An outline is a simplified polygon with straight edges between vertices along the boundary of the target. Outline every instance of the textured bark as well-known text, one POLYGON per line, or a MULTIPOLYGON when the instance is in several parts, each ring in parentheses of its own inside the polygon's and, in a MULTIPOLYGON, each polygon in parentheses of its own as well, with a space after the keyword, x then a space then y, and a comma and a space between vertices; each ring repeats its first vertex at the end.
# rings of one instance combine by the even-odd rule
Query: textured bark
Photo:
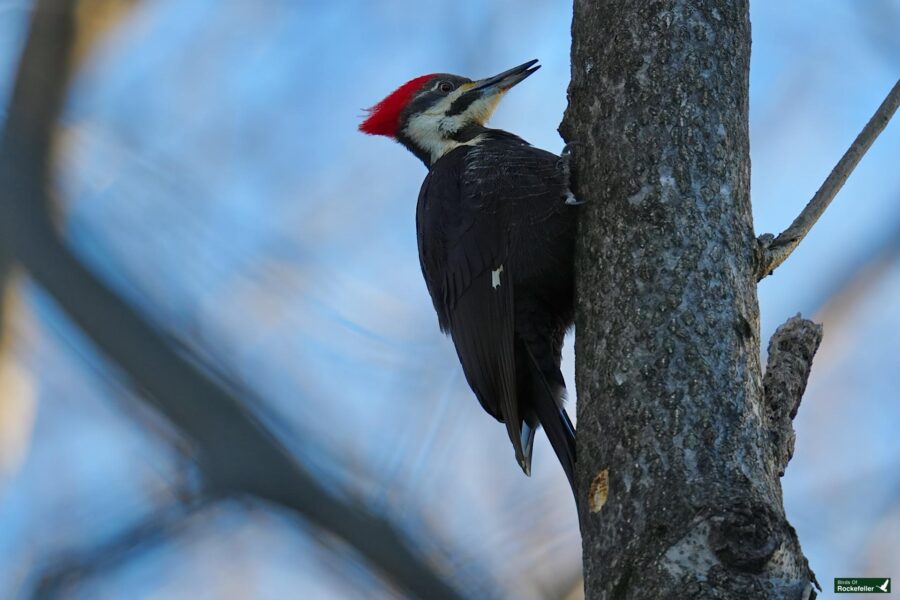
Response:
POLYGON ((783 472, 794 453, 795 435, 792 423, 797 414, 810 372, 813 358, 821 342, 823 331, 822 326, 801 318, 798 314, 779 327, 769 342, 767 367, 763 380, 765 406, 771 437, 771 447, 780 476, 783 472))
POLYGON ((812 595, 811 574, 783 510, 778 466, 763 399, 753 226, 749 196, 748 89, 750 30, 747 1, 701 0, 576 2, 573 21, 572 74, 567 111, 560 132, 575 145, 575 194, 587 203, 581 216, 577 257, 576 375, 578 398, 578 482, 587 598, 803 598, 812 595))

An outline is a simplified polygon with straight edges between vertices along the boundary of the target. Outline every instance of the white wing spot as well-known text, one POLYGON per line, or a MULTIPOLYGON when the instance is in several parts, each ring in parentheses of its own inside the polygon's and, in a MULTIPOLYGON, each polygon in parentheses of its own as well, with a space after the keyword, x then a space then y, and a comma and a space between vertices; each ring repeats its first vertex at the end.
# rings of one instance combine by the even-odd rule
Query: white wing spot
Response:
POLYGON ((503 265, 500 265, 497 269, 492 271, 492 287, 495 289, 499 288, 501 284, 500 279, 500 275, 503 271, 503 265))

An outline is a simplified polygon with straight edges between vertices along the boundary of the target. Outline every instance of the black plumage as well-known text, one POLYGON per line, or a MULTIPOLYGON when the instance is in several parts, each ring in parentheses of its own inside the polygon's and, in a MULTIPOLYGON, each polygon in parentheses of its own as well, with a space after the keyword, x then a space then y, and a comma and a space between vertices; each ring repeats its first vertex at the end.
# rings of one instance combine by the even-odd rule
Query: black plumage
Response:
POLYGON ((418 245, 422 269, 442 330, 451 335, 468 382, 486 411, 505 424, 520 466, 529 474, 536 428, 543 426, 574 491, 575 432, 562 405, 566 389, 560 370, 561 350, 566 330, 572 325, 574 308, 573 257, 576 211, 568 187, 566 162, 510 133, 485 127, 485 123, 505 92, 539 70, 535 59, 494 76, 477 81, 451 74, 422 75, 405 83, 373 107, 359 129, 367 134, 388 136, 400 142, 429 168, 417 202, 418 245))
POLYGON ((433 162, 419 194, 416 219, 421 267, 443 332, 450 333, 468 382, 486 411, 505 424, 519 464, 529 473, 534 433, 540 423, 544 428, 574 490, 573 474, 575 457, 574 431, 562 405, 566 388, 560 371, 561 351, 565 332, 572 325, 574 308, 573 253, 576 209, 566 204, 567 184, 557 155, 535 148, 515 135, 474 124, 453 136, 462 143, 433 162))

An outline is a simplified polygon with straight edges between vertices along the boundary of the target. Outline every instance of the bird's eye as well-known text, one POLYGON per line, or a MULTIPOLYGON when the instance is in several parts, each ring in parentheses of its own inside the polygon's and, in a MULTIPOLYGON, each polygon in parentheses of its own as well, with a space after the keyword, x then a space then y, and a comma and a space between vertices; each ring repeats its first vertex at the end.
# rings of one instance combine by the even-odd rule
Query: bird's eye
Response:
POLYGON ((438 90, 443 93, 448 93, 454 90, 454 86, 451 82, 447 81, 442 81, 438 83, 438 90))

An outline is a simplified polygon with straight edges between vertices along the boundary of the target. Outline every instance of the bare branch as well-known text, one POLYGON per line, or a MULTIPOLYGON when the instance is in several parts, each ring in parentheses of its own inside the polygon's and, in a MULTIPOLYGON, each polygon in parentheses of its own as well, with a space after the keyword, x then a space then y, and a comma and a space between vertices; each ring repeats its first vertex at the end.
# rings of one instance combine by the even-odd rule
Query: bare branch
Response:
POLYGON ((812 361, 822 339, 823 327, 798 315, 787 321, 778 328, 769 342, 767 367, 763 378, 764 398, 775 463, 781 477, 793 454, 795 438, 792 422, 796 415, 805 389, 812 365, 812 361))
POLYGON ((832 201, 856 166, 886 126, 900 105, 900 80, 898 80, 878 109, 834 168, 814 196, 799 215, 788 228, 776 237, 766 233, 758 237, 758 257, 757 280, 761 280, 770 274, 787 259, 808 233, 832 201))
POLYGON ((91 272, 69 250, 51 222, 46 184, 50 179, 48 165, 53 130, 64 96, 72 37, 72 1, 40 0, 35 10, 32 27, 20 65, 0 147, 0 244, 16 258, 97 346, 126 373, 145 398, 193 442, 212 493, 244 493, 279 504, 347 542, 384 575, 411 594, 419 597, 457 599, 461 597, 444 575, 437 572, 421 556, 412 543, 386 519, 322 485, 275 438, 232 391, 206 376, 192 361, 174 351, 162 335, 91 272))

